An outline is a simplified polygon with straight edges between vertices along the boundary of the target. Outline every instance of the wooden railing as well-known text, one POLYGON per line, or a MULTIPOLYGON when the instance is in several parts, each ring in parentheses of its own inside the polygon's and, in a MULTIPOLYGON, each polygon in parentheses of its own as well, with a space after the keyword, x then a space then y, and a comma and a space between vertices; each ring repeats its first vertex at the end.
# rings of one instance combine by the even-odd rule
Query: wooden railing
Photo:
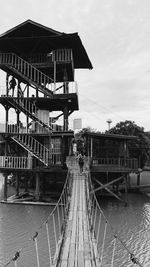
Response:
POLYGON ((17 98, 9 99, 8 97, 8 102, 12 104, 14 108, 16 108, 22 112, 27 115, 39 125, 39 130, 40 129, 41 129, 40 125, 41 126, 45 129, 44 134, 45 132, 49 133, 52 132, 51 126, 48 125, 38 118, 37 114, 37 110, 36 105, 27 99, 21 98, 17 98))
POLYGON ((67 82, 61 83, 57 83, 56 89, 52 92, 55 94, 69 94, 74 93, 78 94, 78 85, 76 81, 72 81, 74 82, 67 82))
POLYGON ((51 161, 53 165, 61 165, 61 161, 62 155, 61 154, 53 153, 52 152, 52 156, 51 161))
POLYGON ((53 50, 52 53, 52 61, 55 62, 53 61, 60 62, 73 62, 73 56, 72 49, 56 49, 58 50, 53 50))
POLYGON ((135 158, 123 158, 119 157, 121 158, 92 158, 92 166, 101 166, 108 165, 113 167, 124 168, 128 168, 132 170, 138 169, 138 160, 135 158))
MULTIPOLYGON (((20 57, 13 53, 0 53, 0 65, 7 65, 14 68, 16 70, 29 80, 32 83, 37 85, 39 89, 40 88, 41 88, 41 92, 46 93, 48 93, 48 91, 45 92, 43 88, 53 91, 54 89, 53 79, 52 79, 37 69, 26 61, 20 57)), ((50 91, 49 92, 50 95, 50 91)))
POLYGON ((50 65, 52 62, 52 56, 50 56, 46 53, 35 53, 31 54, 21 54, 21 57, 25 59, 27 61, 33 65, 48 64, 50 65))
POLYGON ((11 138, 25 149, 33 155, 47 166, 49 165, 49 163, 50 151, 44 146, 31 136, 29 135, 20 134, 12 137, 11 138))
POLYGON ((0 168, 5 168, 22 169, 31 169, 32 167, 32 157, 20 157, 4 156, 0 156, 0 168))

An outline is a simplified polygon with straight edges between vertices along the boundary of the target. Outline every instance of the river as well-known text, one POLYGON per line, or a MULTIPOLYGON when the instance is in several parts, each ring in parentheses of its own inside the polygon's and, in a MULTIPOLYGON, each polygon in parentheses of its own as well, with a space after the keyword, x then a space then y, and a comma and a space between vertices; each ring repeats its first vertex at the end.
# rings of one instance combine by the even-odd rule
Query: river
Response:
MULTIPOLYGON (((118 235, 126 245, 130 251, 134 252, 144 267, 150 266, 150 198, 149 194, 145 194, 129 193, 128 197, 129 205, 126 207, 119 201, 109 197, 100 201, 100 204, 108 220, 117 231, 118 235)), ((36 229, 40 226, 43 220, 47 218, 53 207, 49 206, 18 205, 16 204, 10 205, 6 204, 0 204, 0 266, 3 266, 15 253, 20 248, 26 247, 21 256, 24 258, 24 263, 18 263, 18 267, 32 267, 36 266, 36 262, 33 261, 33 254, 35 255, 34 246, 32 249, 31 244, 27 245, 31 236, 35 233, 36 229)), ((125 249, 120 248, 115 254, 115 263, 114 267, 119 267, 123 266, 126 267, 135 266, 129 259, 125 249)), ((0 198, 3 198, 2 191, 3 193, 3 176, 0 174, 0 198)), ((146 180, 150 180, 150 172, 145 172, 140 176, 146 180)), ((113 252, 109 252, 109 242, 105 247, 106 259, 108 254, 113 252)), ((43 257, 43 262, 41 266, 45 267, 49 266, 48 262, 43 257)), ((110 263, 105 262, 104 267, 111 267, 110 263)), ((12 263, 8 266, 15 266, 12 263)))

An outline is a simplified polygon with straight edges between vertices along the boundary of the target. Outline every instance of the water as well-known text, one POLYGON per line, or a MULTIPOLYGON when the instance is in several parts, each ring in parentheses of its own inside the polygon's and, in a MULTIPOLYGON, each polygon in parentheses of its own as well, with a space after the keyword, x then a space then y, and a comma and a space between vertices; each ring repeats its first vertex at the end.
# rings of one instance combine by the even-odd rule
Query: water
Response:
MULTIPOLYGON (((46 206, 18 205, 14 205, 0 204, 0 266, 7 262, 15 253, 18 249, 23 248, 18 264, 19 267, 37 266, 35 259, 35 249, 33 245, 33 241, 29 240, 41 224, 48 216, 52 209, 52 207, 46 206)), ((100 201, 100 204, 106 216, 116 230, 121 239, 123 240, 130 251, 134 252, 144 267, 150 266, 150 196, 145 194, 133 194, 129 193, 129 203, 128 207, 124 207, 122 203, 112 198, 106 198, 100 201)), ((117 253, 115 253, 115 263, 114 267, 119 267, 123 266, 125 267, 136 266, 129 259, 128 254, 120 244, 117 244, 117 253)), ((41 266, 45 267, 49 265, 46 259, 46 255, 47 245, 44 232, 39 234, 39 239, 41 243, 39 248, 39 252, 42 257, 41 266)), ((111 267, 110 262, 107 262, 108 255, 112 253, 110 249, 109 238, 111 235, 111 230, 107 234, 107 238, 105 246, 105 261, 104 267, 111 267)), ((0 195, 2 199, 3 183, 3 178, 0 174, 0 195)), ((148 172, 143 174, 144 179, 149 179, 150 173, 148 172)), ((8 266, 14 266, 13 262, 8 266)))

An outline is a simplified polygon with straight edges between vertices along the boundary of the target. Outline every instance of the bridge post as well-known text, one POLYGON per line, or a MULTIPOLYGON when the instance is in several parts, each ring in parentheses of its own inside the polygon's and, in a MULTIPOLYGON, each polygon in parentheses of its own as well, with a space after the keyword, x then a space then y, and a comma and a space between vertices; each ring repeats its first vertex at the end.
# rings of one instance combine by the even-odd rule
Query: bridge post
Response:
POLYGON ((19 174, 17 172, 16 177, 16 196, 19 196, 19 174))
POLYGON ((39 173, 36 173, 36 184, 35 197, 36 201, 39 201, 40 197, 40 177, 39 173))
POLYGON ((128 206, 128 195, 127 182, 127 178, 128 174, 125 174, 124 176, 125 190, 125 206, 128 206))
POLYGON ((4 201, 7 201, 7 174, 5 174, 4 179, 4 201))

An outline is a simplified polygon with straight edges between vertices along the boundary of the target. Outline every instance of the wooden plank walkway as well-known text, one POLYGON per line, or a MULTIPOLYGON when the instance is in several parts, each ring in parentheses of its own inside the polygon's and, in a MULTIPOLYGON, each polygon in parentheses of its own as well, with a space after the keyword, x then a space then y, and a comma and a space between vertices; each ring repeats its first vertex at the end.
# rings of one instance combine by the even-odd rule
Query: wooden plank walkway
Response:
POLYGON ((76 160, 71 163, 71 172, 73 176, 73 181, 71 199, 69 213, 67 223, 64 240, 62 250, 60 257, 59 267, 92 267, 96 266, 95 263, 92 251, 93 251, 92 245, 92 239, 90 234, 88 218, 87 217, 86 199, 85 186, 86 181, 87 177, 87 172, 85 171, 80 175, 78 164, 76 160))

